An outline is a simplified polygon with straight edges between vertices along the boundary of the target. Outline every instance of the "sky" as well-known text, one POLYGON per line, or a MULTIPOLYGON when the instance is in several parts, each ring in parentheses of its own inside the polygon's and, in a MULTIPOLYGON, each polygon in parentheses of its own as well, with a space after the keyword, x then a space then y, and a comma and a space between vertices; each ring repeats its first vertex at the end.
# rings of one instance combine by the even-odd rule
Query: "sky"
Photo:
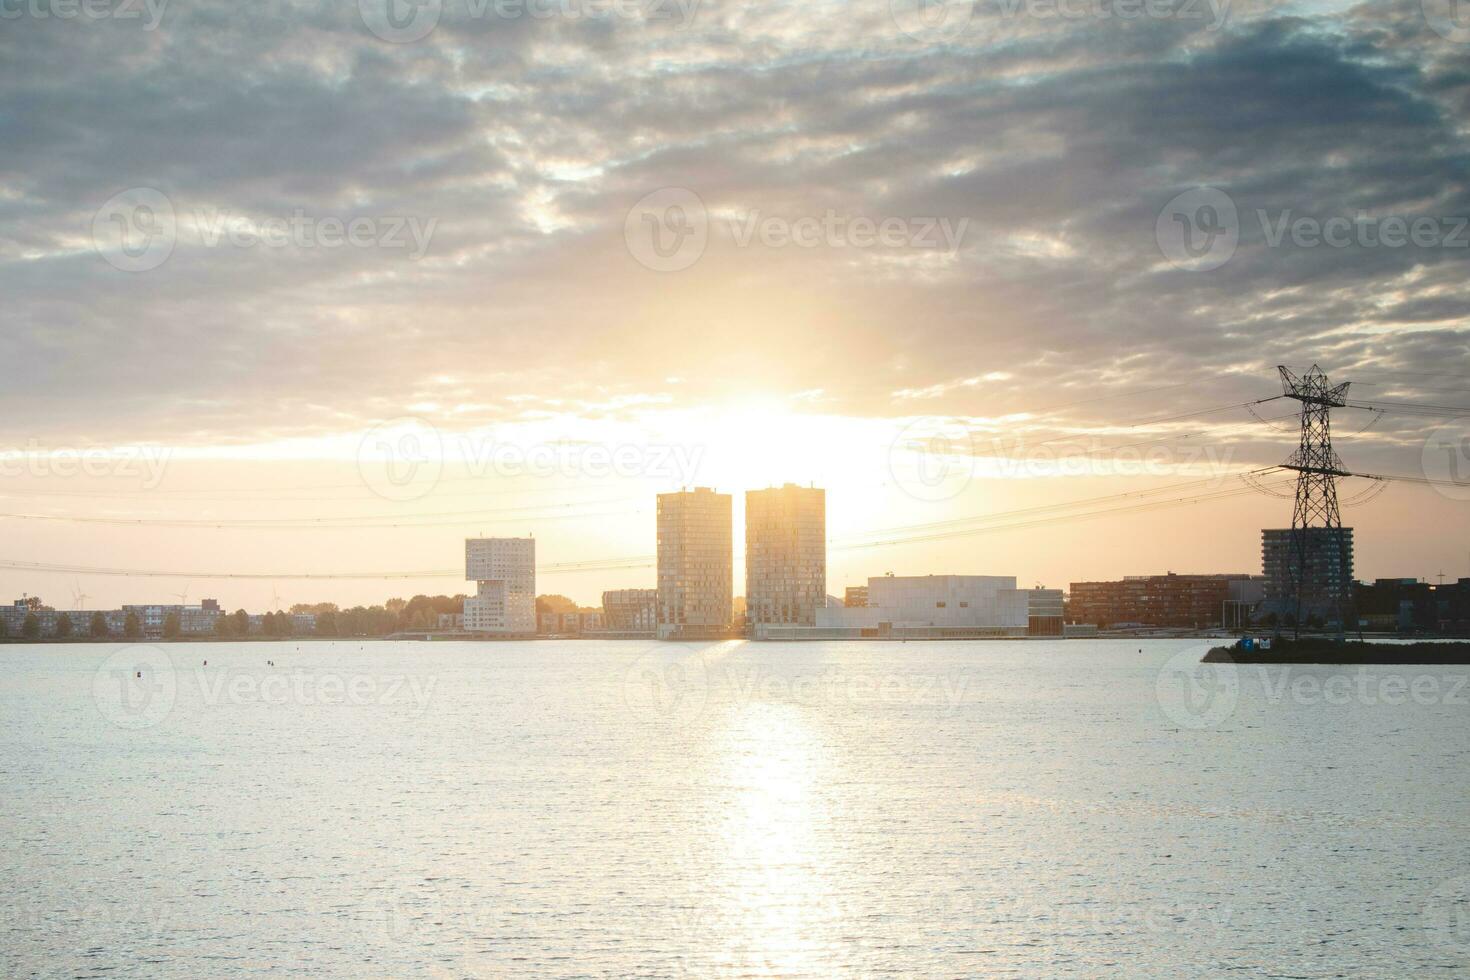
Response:
POLYGON ((1366 405, 1334 413, 1338 451, 1351 471, 1435 478, 1437 485, 1343 481, 1344 521, 1356 528, 1359 576, 1470 576, 1470 419, 1449 409, 1470 405, 1470 15, 1447 1, 1347 4, 1116 0, 721 2, 714 0, 466 0, 281 2, 2 0, 0 26, 0 594, 38 593, 58 608, 217 595, 228 607, 462 591, 462 538, 480 533, 537 536, 540 589, 596 604, 603 588, 652 586, 654 494, 698 484, 736 494, 737 594, 743 491, 790 481, 828 489, 831 592, 886 572, 1004 574, 1034 585, 1159 572, 1259 571, 1259 528, 1290 525, 1290 484, 1274 466, 1294 449, 1296 420, 1282 392, 1276 366, 1320 367, 1366 405))

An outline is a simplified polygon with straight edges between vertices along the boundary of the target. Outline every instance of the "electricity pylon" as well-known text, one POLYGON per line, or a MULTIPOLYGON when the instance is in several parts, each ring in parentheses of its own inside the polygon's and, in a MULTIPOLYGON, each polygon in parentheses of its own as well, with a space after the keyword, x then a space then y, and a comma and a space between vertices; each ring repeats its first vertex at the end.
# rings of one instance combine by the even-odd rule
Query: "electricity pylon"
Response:
POLYGON ((1348 594, 1352 584, 1348 575, 1347 546, 1342 527, 1336 484, 1337 478, 1350 476, 1331 445, 1330 409, 1346 407, 1346 394, 1351 382, 1333 385, 1315 363, 1306 374, 1298 376, 1284 366, 1278 367, 1282 379, 1284 396, 1299 401, 1301 406, 1299 447, 1282 466, 1298 473, 1291 533, 1292 547, 1291 574, 1296 606, 1295 623, 1296 637, 1300 635, 1303 591, 1307 581, 1310 528, 1327 528, 1323 548, 1336 544, 1338 551, 1338 581, 1335 599, 1339 641, 1343 640, 1349 605, 1348 594))

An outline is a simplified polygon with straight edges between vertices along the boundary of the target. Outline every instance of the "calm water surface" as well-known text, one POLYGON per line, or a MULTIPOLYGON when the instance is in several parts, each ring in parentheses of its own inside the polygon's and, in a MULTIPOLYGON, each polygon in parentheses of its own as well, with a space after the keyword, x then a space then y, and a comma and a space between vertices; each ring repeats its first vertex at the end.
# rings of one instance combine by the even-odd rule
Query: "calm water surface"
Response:
POLYGON ((1182 641, 655 645, 637 642, 227 644, 0 646, 0 770, 3 775, 0 976, 213 977, 287 971, 329 976, 1204 976, 1351 977, 1470 976, 1470 697, 1463 668, 1214 668, 1207 676, 1181 669, 1201 647, 1182 641))

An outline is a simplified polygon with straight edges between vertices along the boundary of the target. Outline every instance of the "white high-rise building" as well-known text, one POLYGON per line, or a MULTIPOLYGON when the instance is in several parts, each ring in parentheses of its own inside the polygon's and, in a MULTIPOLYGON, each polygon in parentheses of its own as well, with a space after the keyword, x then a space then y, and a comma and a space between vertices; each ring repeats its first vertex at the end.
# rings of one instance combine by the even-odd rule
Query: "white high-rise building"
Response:
POLYGON ((529 538, 472 538, 465 541, 466 578, 477 583, 476 595, 466 599, 464 606, 464 630, 472 632, 530 636, 536 632, 535 595, 535 541, 529 538))

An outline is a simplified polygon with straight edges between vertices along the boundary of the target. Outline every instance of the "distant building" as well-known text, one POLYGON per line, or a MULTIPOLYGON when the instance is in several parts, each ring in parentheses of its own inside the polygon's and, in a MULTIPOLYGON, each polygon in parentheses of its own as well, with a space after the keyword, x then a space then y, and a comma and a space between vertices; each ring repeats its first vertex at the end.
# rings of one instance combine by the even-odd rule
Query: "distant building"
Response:
POLYGON ((537 633, 544 635, 575 635, 604 632, 602 614, 599 610, 583 609, 569 612, 541 612, 537 618, 537 633))
POLYGON ((529 538, 472 538, 465 541, 466 578, 477 583, 476 594, 464 601, 464 630, 471 632, 508 635, 531 635, 538 631, 535 607, 535 541, 529 538))
POLYGON ((1307 528, 1298 533, 1289 529, 1266 529, 1262 531, 1262 560, 1265 579, 1263 613, 1276 613, 1282 619, 1297 617, 1297 572, 1300 559, 1294 534, 1300 533, 1305 559, 1305 576, 1301 586, 1301 622, 1317 617, 1324 623, 1337 621, 1339 609, 1350 604, 1354 569, 1353 528, 1341 528, 1341 537, 1332 528, 1307 528))
POLYGON ((843 606, 853 608, 860 608, 868 606, 868 586, 850 586, 845 589, 843 606))
MULTIPOLYGON (((1029 634, 1033 590, 1017 590, 1015 577, 951 575, 903 577, 889 576, 869 579, 867 606, 825 606, 817 611, 815 627, 764 624, 754 628, 755 639, 906 638, 919 639, 944 638, 1023 637, 1029 634)), ((1038 598, 1038 611, 1046 608, 1049 600, 1060 597, 1058 592, 1038 598)))
POLYGON ((657 576, 658 636, 662 639, 695 638, 727 635, 731 627, 733 580, 732 553, 732 513, 730 496, 703 487, 690 491, 660 494, 657 499, 657 576))
POLYGON ((1048 589, 1037 587, 1026 592, 1028 603, 1028 635, 1060 637, 1064 634, 1064 595, 1061 589, 1048 589))
POLYGON ((605 591, 602 595, 603 614, 606 629, 613 632, 656 633, 658 620, 657 589, 624 589, 605 591))
POLYGON ((439 613, 437 620, 437 628, 441 630, 462 630, 464 627, 464 618, 463 614, 446 613, 439 613))
MULTIPOLYGON (((79 637, 89 636, 93 616, 100 612, 110 635, 121 638, 124 634, 128 614, 137 616, 142 637, 157 639, 163 636, 165 623, 170 615, 178 616, 181 635, 195 635, 212 633, 220 613, 216 602, 214 609, 174 604, 140 605, 126 605, 119 609, 107 610, 36 610, 42 639, 55 636, 59 619, 65 616, 70 622, 73 635, 79 637)), ((0 624, 4 627, 3 634, 8 637, 20 637, 29 608, 25 600, 16 600, 12 605, 0 606, 0 624)))
POLYGON ((1232 594, 1232 582, 1253 580, 1249 574, 1180 575, 1171 572, 1164 575, 1132 576, 1116 581, 1076 582, 1070 584, 1066 615, 1067 622, 1107 627, 1124 625, 1184 629, 1218 628, 1224 619, 1226 604, 1232 594))
POLYGON ((1470 578, 1461 578, 1457 582, 1435 585, 1412 578, 1379 578, 1371 584, 1355 582, 1353 608, 1362 627, 1376 632, 1465 634, 1470 631, 1470 578))
POLYGON ((746 622, 752 627, 766 624, 815 626, 817 610, 826 604, 826 553, 825 490, 805 488, 788 483, 779 488, 747 491, 745 519, 746 543, 746 622))

